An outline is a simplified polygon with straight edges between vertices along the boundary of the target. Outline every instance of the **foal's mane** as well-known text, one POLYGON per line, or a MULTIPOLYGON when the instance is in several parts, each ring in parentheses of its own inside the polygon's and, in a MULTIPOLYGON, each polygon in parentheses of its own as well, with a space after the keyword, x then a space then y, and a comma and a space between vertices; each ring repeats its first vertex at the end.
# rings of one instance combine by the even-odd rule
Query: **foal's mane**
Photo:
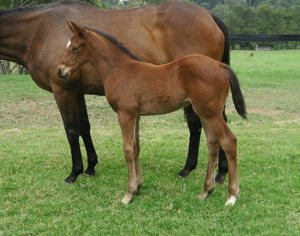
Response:
POLYGON ((75 4, 81 4, 88 5, 87 3, 75 0, 61 0, 53 3, 31 6, 27 6, 4 9, 1 9, 0 12, 0 17, 12 14, 22 13, 26 13, 26 12, 42 10, 48 8, 50 8, 65 4, 70 4, 68 3, 75 4))
POLYGON ((120 42, 113 36, 102 30, 94 28, 87 27, 83 27, 98 34, 102 36, 108 40, 116 46, 121 50, 131 57, 133 59, 139 61, 143 61, 135 55, 130 52, 128 48, 124 46, 124 44, 120 42))

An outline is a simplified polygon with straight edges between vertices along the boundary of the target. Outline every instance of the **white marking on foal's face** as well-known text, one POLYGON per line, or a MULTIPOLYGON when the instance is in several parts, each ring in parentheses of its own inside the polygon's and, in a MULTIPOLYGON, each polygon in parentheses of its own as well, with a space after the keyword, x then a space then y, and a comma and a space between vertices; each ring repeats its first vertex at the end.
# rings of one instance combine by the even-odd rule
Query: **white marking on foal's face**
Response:
POLYGON ((67 49, 71 44, 71 40, 69 40, 66 47, 67 49))

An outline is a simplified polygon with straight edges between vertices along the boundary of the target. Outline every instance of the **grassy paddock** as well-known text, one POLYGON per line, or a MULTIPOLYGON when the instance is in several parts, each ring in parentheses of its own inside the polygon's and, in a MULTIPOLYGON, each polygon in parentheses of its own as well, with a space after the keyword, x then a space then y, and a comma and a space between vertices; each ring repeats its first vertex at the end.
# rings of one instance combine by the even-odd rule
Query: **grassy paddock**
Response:
MULTIPOLYGON (((201 141, 198 168, 185 179, 179 179, 175 177, 185 163, 188 144, 188 132, 182 111, 163 116, 145 117, 141 118, 141 161, 144 184, 139 194, 129 206, 123 206, 120 201, 125 193, 127 184, 127 167, 123 156, 121 136, 116 117, 107 104, 104 97, 86 96, 92 128, 92 133, 100 163, 96 166, 97 176, 88 178, 80 176, 75 185, 66 185, 63 181, 70 172, 71 164, 70 152, 59 113, 52 95, 38 88, 28 76, 0 76, 0 235, 163 235, 254 235, 258 234, 271 235, 299 235, 300 218, 299 214, 300 202, 300 140, 300 51, 290 51, 254 52, 254 58, 249 58, 250 51, 231 51, 232 65, 238 76, 244 93, 248 109, 248 121, 243 121, 234 111, 231 99, 228 99, 228 111, 229 125, 238 138, 238 159, 241 196, 233 208, 224 207, 227 195, 227 186, 217 186, 213 195, 201 203, 197 197, 201 191, 205 177, 207 162, 207 149, 204 135, 201 141)), ((85 167, 86 155, 81 143, 85 167)))

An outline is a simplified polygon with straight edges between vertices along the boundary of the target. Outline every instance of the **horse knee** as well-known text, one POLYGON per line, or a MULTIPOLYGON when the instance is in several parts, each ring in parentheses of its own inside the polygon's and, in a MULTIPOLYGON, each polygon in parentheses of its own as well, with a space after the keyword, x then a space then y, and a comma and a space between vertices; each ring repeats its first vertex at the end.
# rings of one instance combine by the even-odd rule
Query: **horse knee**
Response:
POLYGON ((123 148, 125 159, 127 163, 133 161, 134 157, 134 150, 133 146, 129 145, 125 146, 123 148))
POLYGON ((73 144, 79 142, 79 132, 76 132, 74 129, 68 128, 66 130, 67 137, 70 144, 73 144))
POLYGON ((207 142, 207 146, 208 146, 209 153, 211 156, 218 157, 220 146, 219 142, 215 141, 210 141, 212 142, 207 142))

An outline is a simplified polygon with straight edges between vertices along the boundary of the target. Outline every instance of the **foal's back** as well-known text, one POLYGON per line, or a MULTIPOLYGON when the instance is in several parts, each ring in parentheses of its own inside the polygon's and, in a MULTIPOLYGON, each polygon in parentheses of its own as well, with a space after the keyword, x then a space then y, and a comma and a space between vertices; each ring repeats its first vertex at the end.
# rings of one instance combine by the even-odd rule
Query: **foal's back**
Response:
POLYGON ((114 110, 124 109, 135 110, 138 115, 149 115, 169 113, 174 111, 188 104, 190 99, 200 99, 204 104, 219 96, 226 97, 228 93, 229 83, 226 73, 223 68, 223 64, 202 55, 195 54, 195 55, 188 56, 167 64, 161 65, 154 65, 150 63, 136 61, 130 66, 126 65, 126 68, 120 69, 118 73, 114 75, 118 80, 111 78, 105 86, 107 99, 114 110))

